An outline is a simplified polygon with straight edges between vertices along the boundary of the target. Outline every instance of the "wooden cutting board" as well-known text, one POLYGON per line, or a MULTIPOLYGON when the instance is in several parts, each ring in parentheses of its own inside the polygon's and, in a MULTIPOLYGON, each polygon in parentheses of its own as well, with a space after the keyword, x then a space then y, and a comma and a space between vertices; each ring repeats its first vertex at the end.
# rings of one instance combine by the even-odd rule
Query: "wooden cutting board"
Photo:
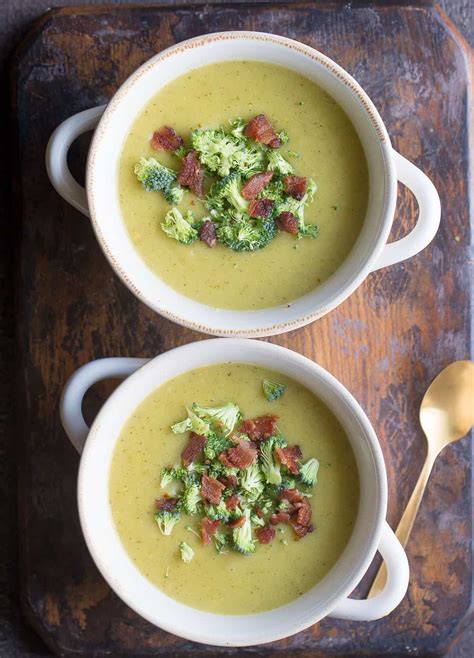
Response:
MULTIPOLYGON (((370 275, 356 293, 336 310, 312 325, 270 340, 311 357, 338 377, 362 404, 377 431, 387 463, 390 492, 388 519, 397 524, 421 468, 426 446, 417 419, 421 397, 433 377, 449 362, 470 356, 467 102, 468 82, 465 46, 449 21, 434 8, 392 7, 347 8, 309 4, 228 4, 221 5, 160 7, 88 7, 53 10, 39 21, 17 51, 13 64, 13 116, 16 122, 18 148, 15 204, 18 214, 18 353, 21 369, 18 384, 21 601, 26 615, 46 643, 61 656, 188 656, 259 655, 298 656, 437 655, 451 642, 471 603, 472 543, 471 445, 467 438, 446 450, 436 464, 408 549, 412 573, 408 596, 390 617, 372 624, 327 620, 287 640, 246 651, 198 646, 152 627, 127 608, 108 588, 90 558, 80 532, 75 497, 78 457, 59 426, 58 403, 62 386, 74 369, 93 358, 119 355, 150 356, 203 337, 155 315, 133 297, 113 273, 97 245, 89 222, 61 199, 49 185, 43 163, 46 141, 57 124, 75 112, 106 102, 125 78, 151 55, 180 40, 211 31, 245 29, 275 32, 303 41, 331 56, 357 78, 378 106, 397 149, 427 172, 439 190, 443 207, 442 224, 434 243, 416 258, 370 275)), ((412 226, 416 212, 412 196, 401 189, 392 238, 399 237, 412 226)), ((72 149, 72 167, 82 177, 88 141, 85 137, 72 149)), ((86 409, 91 416, 112 386, 97 386, 87 398, 86 409)), ((356 591, 365 595, 376 565, 356 591)))

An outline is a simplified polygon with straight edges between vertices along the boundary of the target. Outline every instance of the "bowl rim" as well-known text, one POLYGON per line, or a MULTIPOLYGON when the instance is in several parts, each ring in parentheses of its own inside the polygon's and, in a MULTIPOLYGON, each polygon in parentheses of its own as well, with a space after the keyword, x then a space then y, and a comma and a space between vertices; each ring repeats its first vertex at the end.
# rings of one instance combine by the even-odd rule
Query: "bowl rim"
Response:
MULTIPOLYGON (((304 630, 329 614, 340 600, 350 594, 367 570, 378 548, 386 514, 388 490, 385 462, 375 431, 365 413, 353 396, 339 380, 313 361, 292 350, 270 343, 245 339, 231 339, 215 338, 183 345, 156 356, 121 383, 104 404, 91 427, 80 462, 77 486, 77 499, 81 529, 89 551, 97 567, 114 592, 135 612, 156 626, 185 639, 218 646, 250 646, 279 640, 304 630), (97 508, 97 492, 90 493, 87 489, 88 467, 105 429, 103 420, 105 414, 113 408, 118 398, 134 387, 142 392, 140 379, 153 377, 153 372, 160 372, 157 363, 164 360, 170 363, 179 359, 185 364, 191 352, 200 350, 201 356, 207 349, 207 355, 203 356, 201 366, 184 367, 184 372, 213 363, 227 362, 225 360, 213 361, 214 348, 218 343, 223 352, 231 344, 242 353, 242 360, 234 359, 230 361, 251 363, 253 350, 265 352, 276 361, 281 360, 307 370, 330 392, 342 398, 356 419, 370 451, 379 495, 375 500, 372 527, 364 548, 351 568, 351 572, 338 584, 338 588, 325 598, 317 617, 306 618, 300 615, 276 627, 270 636, 262 635, 262 631, 252 630, 246 639, 241 630, 228 639, 218 639, 203 630, 198 633, 187 628, 181 615, 170 622, 162 622, 159 612, 152 614, 141 601, 134 600, 127 587, 114 572, 104 555, 91 531, 89 513, 97 508)), ((223 616, 216 613, 206 613, 177 601, 178 606, 189 613, 203 614, 215 621, 223 616)), ((226 620, 271 615, 282 608, 276 608, 266 612, 249 615, 225 615, 226 620)), ((114 544, 117 541, 138 573, 137 569, 115 530, 114 544)), ((110 465, 120 429, 106 456, 110 465)), ((109 504, 106 500, 109 516, 114 524, 109 504)), ((328 573, 333 573, 342 555, 328 573)), ((164 381, 168 381, 178 375, 170 374, 164 381)), ((142 402, 150 391, 142 394, 142 402)), ((299 600, 297 596, 288 606, 299 600)), ((283 364, 282 371, 290 366, 283 364)), ((107 479, 107 492, 109 484, 109 473, 107 479)), ((162 386, 163 382, 154 387, 162 386)), ((156 586, 151 586, 161 592, 156 586)))
MULTIPOLYGON (((162 316, 180 325, 208 335, 252 338, 272 336, 302 327, 324 316, 348 298, 366 278, 382 251, 388 239, 395 210, 397 177, 390 139, 386 128, 374 104, 358 82, 343 68, 327 56, 310 46, 284 36, 268 33, 239 30, 234 31, 210 33, 179 42, 156 54, 135 70, 116 91, 107 105, 94 133, 88 153, 86 169, 86 189, 92 227, 103 252, 112 267, 124 284, 147 306, 162 316), (257 314, 281 308, 283 313, 285 305, 255 310, 243 310, 221 309, 195 301, 205 315, 205 308, 217 312, 218 319, 204 319, 200 313, 192 317, 177 310, 177 306, 151 298, 136 285, 131 276, 113 254, 101 225, 95 202, 94 173, 96 162, 102 139, 115 112, 141 77, 161 63, 182 52, 211 45, 217 41, 262 41, 304 55, 327 69, 355 94, 356 100, 363 108, 378 137, 381 157, 384 165, 385 182, 384 197, 381 204, 380 223, 370 251, 358 268, 331 299, 309 313, 300 314, 293 318, 255 325, 250 319, 236 329, 230 318, 255 318, 257 314)), ((169 286, 177 296, 186 297, 169 286)), ((308 296, 304 295, 291 302, 293 303, 308 296)))

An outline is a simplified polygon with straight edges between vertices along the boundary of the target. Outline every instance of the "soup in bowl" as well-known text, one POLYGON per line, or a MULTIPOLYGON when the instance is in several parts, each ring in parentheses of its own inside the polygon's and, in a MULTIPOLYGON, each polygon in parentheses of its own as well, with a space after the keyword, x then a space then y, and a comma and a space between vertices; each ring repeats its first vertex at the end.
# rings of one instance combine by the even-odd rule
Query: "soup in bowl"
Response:
POLYGON ((112 266, 134 293, 159 313, 189 327, 217 335, 263 336, 290 330, 319 318, 343 301, 371 271, 412 256, 426 246, 437 231, 440 211, 437 193, 425 174, 392 150, 388 134, 373 104, 357 83, 342 68, 314 49, 283 37, 252 32, 231 32, 190 39, 159 54, 143 65, 121 87, 106 108, 94 108, 67 120, 53 134, 47 152, 48 173, 55 187, 66 199, 90 217, 97 237, 112 266), (421 208, 415 229, 398 243, 386 244, 394 216, 398 179, 412 189, 421 208), (96 126, 87 164, 87 192, 78 186, 67 170, 66 156, 69 145, 78 134, 96 126))
POLYGON ((385 521, 387 499, 386 474, 380 447, 368 420, 348 391, 321 367, 291 351, 265 343, 235 339, 217 339, 179 347, 148 362, 141 359, 104 359, 88 364, 75 373, 66 385, 61 404, 62 423, 75 446, 83 451, 79 475, 78 496, 81 523, 87 545, 99 569, 116 593, 133 609, 153 623, 173 633, 199 642, 232 646, 257 644, 282 638, 303 629, 327 615, 354 620, 372 620, 388 614, 404 596, 409 579, 405 553, 385 521), (82 418, 81 403, 85 391, 97 380, 109 377, 127 377, 104 405, 89 431, 82 418), (378 549, 386 561, 389 575, 385 589, 375 598, 364 601, 346 598, 362 577, 378 549))

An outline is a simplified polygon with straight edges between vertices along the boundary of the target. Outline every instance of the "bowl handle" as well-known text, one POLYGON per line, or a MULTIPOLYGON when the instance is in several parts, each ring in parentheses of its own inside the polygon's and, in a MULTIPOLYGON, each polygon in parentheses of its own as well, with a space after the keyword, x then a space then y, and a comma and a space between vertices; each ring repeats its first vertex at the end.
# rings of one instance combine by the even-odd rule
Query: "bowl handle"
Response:
POLYGON ((115 358, 104 358, 93 361, 81 367, 73 373, 64 387, 60 403, 60 416, 63 427, 71 442, 79 453, 82 452, 89 430, 82 413, 82 403, 84 395, 91 386, 101 380, 112 378, 126 378, 150 360, 148 359, 119 357, 115 358))
POLYGON ((45 159, 48 176, 54 188, 65 200, 89 218, 90 216, 87 201, 86 190, 73 178, 67 163, 67 156, 70 146, 79 135, 96 127, 107 105, 103 105, 83 111, 70 117, 64 121, 55 129, 50 138, 47 146, 45 159))
POLYGON ((328 616, 340 619, 355 621, 373 621, 389 615, 399 604, 406 594, 409 581, 409 567, 406 553, 387 522, 384 523, 378 550, 384 559, 387 570, 387 579, 384 589, 374 597, 362 600, 346 598, 339 602, 328 616))
POLYGON ((441 211, 439 195, 431 180, 416 166, 397 152, 393 151, 398 180, 412 191, 417 201, 419 210, 417 223, 410 233, 399 240, 385 245, 372 270, 374 271, 410 258, 425 248, 432 240, 436 234, 439 226, 441 211))

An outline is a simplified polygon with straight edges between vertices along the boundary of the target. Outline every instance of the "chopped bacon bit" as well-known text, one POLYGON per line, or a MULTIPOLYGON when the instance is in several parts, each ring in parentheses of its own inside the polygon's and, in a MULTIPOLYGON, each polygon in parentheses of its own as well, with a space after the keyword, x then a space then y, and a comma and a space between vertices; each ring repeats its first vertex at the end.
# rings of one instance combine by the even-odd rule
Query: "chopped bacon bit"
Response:
POLYGON ((218 505, 220 503, 222 492, 225 487, 222 483, 215 479, 203 473, 201 481, 201 492, 203 499, 214 505, 218 505))
POLYGON ((263 198, 261 199, 255 199, 251 201, 248 207, 248 212, 251 217, 256 218, 264 218, 268 217, 271 213, 273 208, 274 203, 269 199, 263 198))
POLYGON ((227 476, 221 476, 218 480, 224 484, 226 488, 230 488, 231 489, 236 488, 238 483, 238 479, 236 475, 231 474, 227 476))
POLYGON ((232 463, 228 457, 226 452, 223 452, 218 455, 218 460, 227 467, 229 468, 233 468, 234 464, 232 463))
POLYGON ((254 199, 266 186, 272 179, 274 174, 270 171, 266 171, 268 172, 257 173, 252 176, 244 185, 241 190, 241 194, 245 199, 250 200, 254 199))
POLYGON ((201 226, 200 231, 200 237, 201 241, 205 242, 211 249, 216 245, 217 239, 216 229, 214 223, 210 220, 205 220, 201 226))
POLYGON ((245 516, 243 515, 238 518, 228 523, 227 526, 232 529, 234 528, 241 527, 245 522, 245 516))
POLYGON ((244 130, 246 136, 254 139, 255 141, 260 142, 276 149, 281 146, 281 142, 265 114, 259 114, 249 121, 244 130))
POLYGON ((287 176, 283 179, 285 192, 293 197, 298 200, 301 200, 304 196, 306 192, 307 186, 307 178, 293 175, 289 175, 291 176, 287 176))
POLYGON ((232 510, 236 509, 240 504, 240 500, 238 496, 234 494, 227 498, 225 502, 227 510, 231 511, 232 510))
POLYGON ((227 450, 227 456, 232 466, 242 469, 246 468, 256 461, 257 455, 257 450, 255 446, 252 442, 241 439, 238 445, 227 450))
POLYGON ((212 537, 216 532, 221 522, 218 520, 213 521, 206 517, 201 520, 201 536, 203 544, 206 545, 210 544, 212 537))
POLYGON ((276 421, 278 420, 278 416, 272 415, 267 415, 243 421, 239 427, 239 431, 249 436, 252 441, 259 441, 267 438, 273 435, 276 430, 276 421))
POLYGON ((157 150, 174 151, 184 144, 184 140, 175 132, 173 128, 166 126, 162 126, 159 130, 154 132, 150 142, 153 149, 157 150))
POLYGON ((290 514, 286 512, 281 511, 277 513, 272 515, 269 520, 272 525, 275 525, 286 522, 290 520, 290 514))
POLYGON ((293 504, 297 503, 301 503, 304 497, 302 495, 297 489, 285 489, 280 492, 278 496, 280 500, 287 500, 293 504))
POLYGON ((261 544, 268 544, 275 538, 276 532, 274 528, 268 525, 265 526, 257 529, 256 528, 255 533, 258 539, 261 544))
POLYGON ((264 513, 262 509, 257 505, 255 505, 254 510, 257 517, 262 518, 264 517, 264 513))
POLYGON ((313 532, 314 528, 315 527, 311 524, 307 526, 304 526, 300 524, 295 520, 291 519, 290 522, 291 526, 292 526, 296 536, 299 539, 303 538, 307 534, 313 532))
POLYGON ((164 497, 155 500, 155 508, 160 511, 174 511, 176 507, 178 502, 177 498, 168 497, 164 497))
POLYGON ((194 194, 199 197, 202 197, 203 193, 202 184, 203 186, 204 171, 200 164, 197 152, 195 150, 191 150, 182 160, 182 169, 177 177, 178 182, 183 186, 189 187, 194 194))
POLYGON ((298 234, 299 228, 299 223, 297 219, 293 213, 289 211, 284 211, 277 217, 277 223, 281 230, 294 235, 298 234))
POLYGON ((312 509, 309 500, 305 497, 301 503, 300 502, 301 507, 297 510, 296 517, 296 522, 300 525, 305 526, 309 526, 312 514, 312 509))
POLYGON ((293 475, 299 475, 299 467, 297 462, 302 458, 302 453, 298 445, 285 448, 276 447, 275 452, 278 458, 283 465, 286 466, 293 475))
POLYGON ((185 467, 190 465, 202 451, 207 441, 207 437, 200 435, 191 432, 189 441, 187 445, 184 449, 181 454, 182 461, 185 467))

